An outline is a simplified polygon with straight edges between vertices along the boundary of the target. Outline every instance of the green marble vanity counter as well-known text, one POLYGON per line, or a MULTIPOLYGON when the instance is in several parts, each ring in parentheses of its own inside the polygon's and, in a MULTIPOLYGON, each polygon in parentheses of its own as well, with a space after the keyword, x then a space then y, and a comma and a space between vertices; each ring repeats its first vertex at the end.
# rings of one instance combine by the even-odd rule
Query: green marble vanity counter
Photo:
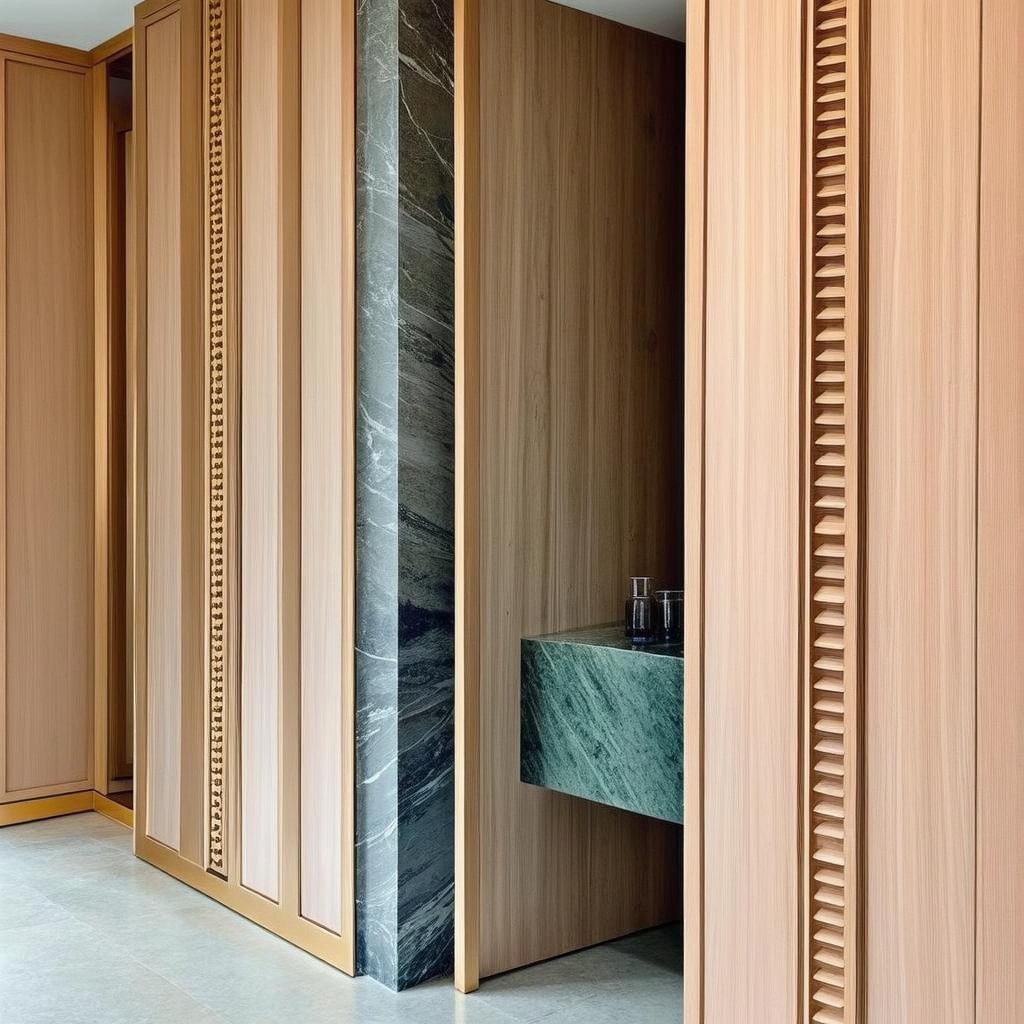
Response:
POLYGON ((679 645, 635 648, 625 639, 620 624, 523 639, 521 646, 521 781, 672 822, 682 822, 682 739, 683 655, 679 645))

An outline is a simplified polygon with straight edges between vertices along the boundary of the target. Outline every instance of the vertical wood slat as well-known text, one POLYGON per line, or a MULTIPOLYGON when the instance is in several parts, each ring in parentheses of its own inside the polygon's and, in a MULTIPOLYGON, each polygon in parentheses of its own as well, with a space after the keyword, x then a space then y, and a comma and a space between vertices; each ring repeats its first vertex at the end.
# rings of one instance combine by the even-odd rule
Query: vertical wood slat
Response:
POLYGON ((1024 320, 1024 201, 1019 180, 1024 151, 1024 75, 1020 58, 1024 50, 1024 7, 1019 0, 985 0, 982 30, 982 55, 979 310, 978 525, 977 774, 976 1005, 977 1023, 1024 1020, 1024 814, 1024 629, 1024 463, 1019 456, 1024 444, 1024 379, 1021 326, 1024 320))
POLYGON ((455 0, 455 150, 458 155, 455 170, 456 363, 455 402, 456 417, 455 586, 456 613, 455 676, 456 725, 455 738, 455 858, 456 880, 455 917, 455 987, 462 992, 475 991, 480 983, 480 825, 479 674, 480 654, 479 449, 480 424, 479 391, 479 341, 480 109, 479 0, 455 0))
POLYGON ((241 677, 242 801, 241 835, 243 884, 298 913, 298 669, 299 533, 299 211, 298 207, 299 129, 298 88, 299 8, 282 0, 244 0, 240 21, 240 67, 241 279, 242 447, 242 673, 241 677))
POLYGON ((862 335, 868 350, 867 386, 864 390, 863 461, 867 468, 867 499, 864 503, 863 724, 864 753, 863 848, 865 886, 863 1014, 866 1020, 969 1024, 975 1018, 975 811, 977 475, 978 153, 980 0, 894 0, 871 3, 869 24, 871 92, 867 115, 869 200, 865 205, 866 257, 870 267, 862 335))
POLYGON ((353 151, 355 104, 354 14, 351 3, 334 0, 302 0, 301 53, 302 152, 301 211, 302 324, 301 409, 302 418, 300 863, 302 916, 344 936, 352 932, 354 817, 355 349, 354 283, 355 212, 353 151))
POLYGON ((180 150, 182 390, 181 439, 182 477, 181 550, 182 554, 181 761, 181 855, 200 866, 204 863, 205 803, 205 696, 204 692, 205 544, 205 366, 203 220, 204 171, 202 79, 203 5, 202 0, 180 0, 181 47, 180 98, 180 150))
MULTIPOLYGON (((703 431, 703 551, 700 637, 703 763, 703 1020, 711 1024, 746 1020, 788 1024, 800 1017, 802 871, 801 758, 802 595, 804 430, 801 417, 803 210, 803 4, 707 4, 707 142, 703 431)), ((688 545, 698 525, 688 520, 688 545)))
POLYGON ((94 504, 96 509, 94 528, 94 558, 96 566, 105 569, 94 573, 93 762, 93 786, 98 793, 107 794, 111 775, 109 730, 110 726, 111 687, 117 674, 108 675, 112 661, 108 642, 111 578, 106 570, 114 553, 109 530, 111 462, 108 412, 112 398, 110 373, 112 336, 108 286, 111 265, 108 258, 112 243, 111 220, 108 214, 111 148, 108 144, 109 121, 107 67, 102 62, 90 69, 88 80, 91 93, 91 114, 93 189, 93 279, 94 399, 94 504))
POLYGON ((144 832, 174 850, 180 846, 182 585, 181 574, 181 434, 180 129, 179 118, 181 50, 180 11, 176 11, 142 26, 144 59, 140 70, 146 77, 139 90, 145 103, 140 161, 143 203, 139 220, 141 249, 140 300, 139 403, 145 448, 145 475, 137 484, 145 494, 142 527, 145 572, 140 590, 146 593, 144 623, 159 622, 159 630, 146 629, 141 655, 145 660, 145 732, 144 813, 139 818, 144 832))
POLYGON ((805 195, 804 492, 805 496, 804 663, 804 917, 802 997, 804 1019, 811 1024, 854 1024, 858 1019, 857 989, 859 958, 858 904, 859 696, 859 429, 860 125, 859 0, 807 0, 805 38, 805 195))

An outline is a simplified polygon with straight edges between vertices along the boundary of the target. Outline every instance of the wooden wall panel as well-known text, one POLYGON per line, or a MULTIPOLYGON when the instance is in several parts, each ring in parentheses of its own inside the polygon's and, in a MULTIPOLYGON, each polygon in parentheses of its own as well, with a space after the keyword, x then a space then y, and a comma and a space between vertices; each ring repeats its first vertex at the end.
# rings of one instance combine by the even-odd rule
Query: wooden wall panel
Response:
MULTIPOLYGON (((479 662, 473 650, 460 675, 462 730, 479 727, 479 763, 473 758, 474 740, 460 739, 463 793, 479 789, 471 816, 462 816, 461 842, 479 847, 460 853, 460 874, 477 861, 481 878, 460 881, 459 936, 460 985, 473 987, 477 952, 482 977, 679 916, 679 830, 519 783, 519 648, 521 636, 618 619, 628 575, 644 570, 667 582, 681 576, 681 467, 665 456, 681 439, 682 50, 672 43, 537 0, 484 0, 479 5, 479 74, 459 87, 480 90, 479 118, 465 127, 479 134, 480 180, 461 183, 464 197, 479 189, 480 265, 460 268, 462 290, 479 288, 479 351, 459 359, 480 358, 479 391, 469 394, 460 375, 462 402, 480 405, 461 414, 460 459, 480 458, 480 501, 459 528, 479 531, 479 579, 456 584, 463 595, 480 589, 479 662), (479 723, 465 724, 466 689, 479 686, 479 723), (480 416, 479 436, 464 434, 480 416)), ((461 323, 459 345, 476 344, 475 331, 461 323)))
POLYGON ((298 270, 296 188, 298 111, 289 105, 288 94, 296 95, 296 57, 297 9, 279 0, 246 0, 241 5, 240 34, 241 311, 241 590, 241 832, 242 884, 276 901, 281 896, 282 852, 294 857, 298 837, 286 834, 281 803, 291 814, 297 812, 297 793, 291 791, 292 775, 297 785, 295 735, 282 715, 297 715, 298 533, 298 270))
POLYGON ((1024 200, 1020 185, 1020 168, 1024 153, 1024 76, 1019 58, 1024 51, 1024 6, 1017 0, 985 0, 982 62, 979 350, 977 765, 977 1022, 1024 1020, 1024 793, 1024 530, 1024 466, 1019 455, 1024 446, 1024 289, 1024 200))
POLYGON ((354 184, 351 154, 354 131, 354 27, 350 11, 333 0, 304 0, 302 7, 302 124, 316 128, 302 132, 302 392, 301 765, 301 915, 339 933, 351 926, 350 912, 353 896, 345 866, 352 858, 343 848, 343 838, 351 840, 354 784, 351 709, 354 705, 354 390, 355 386, 354 289, 354 184))
POLYGON ((974 1020, 975 623, 978 220, 979 0, 939 0, 927 5, 906 2, 872 5, 867 340, 865 715, 866 1014, 869 1021, 957 1023, 974 1020))
POLYGON ((706 1021, 792 1022, 798 1011, 799 806, 800 578, 801 177, 802 9, 788 0, 774 0, 753 11, 744 4, 707 5, 707 205, 704 382, 703 738, 704 750, 704 996, 706 1021))
MULTIPOLYGON (((178 796, 181 841, 177 849, 136 832, 136 851, 145 859, 344 971, 354 971, 354 821, 351 649, 352 454, 354 173, 354 7, 307 0, 304 7, 282 0, 148 0, 136 10, 136 117, 141 321, 180 310, 180 355, 168 363, 178 432, 166 431, 180 462, 178 538, 180 590, 181 691, 177 720, 162 721, 151 711, 144 670, 138 681, 139 777, 178 796), (158 194, 174 191, 153 169, 151 149, 168 143, 155 137, 173 118, 179 126, 176 259, 181 273, 154 281, 155 239, 145 237, 158 194), (159 75, 153 37, 165 23, 176 26, 179 56, 170 100, 155 93, 159 75), (179 728, 180 780, 168 779, 146 754, 168 745, 167 729, 179 728), (309 442, 305 466, 300 449, 300 400, 306 395, 309 442), (302 327, 309 334, 307 379, 299 375, 302 327), (305 635, 300 634, 300 587, 308 585, 305 635), (302 542, 310 548, 307 580, 299 578, 302 542), (304 682, 299 675, 300 638, 309 658, 304 682), (301 122, 313 125, 302 151, 301 122), (299 102, 305 73, 306 109, 299 102)), ((146 561, 169 544, 139 542, 161 466, 147 465, 147 423, 161 410, 144 392, 162 371, 148 364, 145 330, 140 331, 131 371, 135 384, 135 625, 136 665, 154 645, 166 645, 166 627, 145 607, 155 568, 146 561)))
POLYGON ((89 193, 91 152, 87 130, 88 106, 87 79, 81 72, 26 59, 0 57, 3 74, 3 179, 5 211, 3 257, 5 400, 4 456, 5 782, 0 800, 91 786, 93 615, 93 353, 89 193))
POLYGON ((181 14, 177 11, 145 27, 145 182, 145 284, 144 329, 146 361, 146 567, 148 642, 146 646, 146 786, 144 819, 146 834, 177 850, 180 844, 181 809, 182 633, 182 387, 181 90, 181 14))

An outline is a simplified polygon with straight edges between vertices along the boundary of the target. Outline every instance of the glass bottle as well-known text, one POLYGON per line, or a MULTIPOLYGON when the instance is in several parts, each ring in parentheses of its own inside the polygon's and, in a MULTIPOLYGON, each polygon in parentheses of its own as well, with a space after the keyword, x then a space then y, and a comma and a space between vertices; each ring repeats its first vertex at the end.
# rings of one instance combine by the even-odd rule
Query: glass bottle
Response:
POLYGON ((633 577, 630 582, 631 586, 631 595, 627 600, 625 606, 625 630, 627 638, 635 644, 646 644, 655 640, 655 602, 652 592, 652 577, 633 577))

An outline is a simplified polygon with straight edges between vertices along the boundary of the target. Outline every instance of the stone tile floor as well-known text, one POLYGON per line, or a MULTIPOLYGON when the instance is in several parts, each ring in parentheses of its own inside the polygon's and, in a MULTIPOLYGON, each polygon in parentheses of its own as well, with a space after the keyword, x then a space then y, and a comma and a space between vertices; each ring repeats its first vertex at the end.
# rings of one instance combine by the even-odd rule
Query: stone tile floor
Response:
POLYGON ((681 1020, 681 942, 678 928, 659 929, 491 979, 471 997, 456 994, 447 978, 396 995, 368 978, 350 979, 132 856, 130 831, 98 815, 90 813, 0 829, 0 1021, 4 1024, 311 1024, 527 1024, 678 1024, 681 1020))

